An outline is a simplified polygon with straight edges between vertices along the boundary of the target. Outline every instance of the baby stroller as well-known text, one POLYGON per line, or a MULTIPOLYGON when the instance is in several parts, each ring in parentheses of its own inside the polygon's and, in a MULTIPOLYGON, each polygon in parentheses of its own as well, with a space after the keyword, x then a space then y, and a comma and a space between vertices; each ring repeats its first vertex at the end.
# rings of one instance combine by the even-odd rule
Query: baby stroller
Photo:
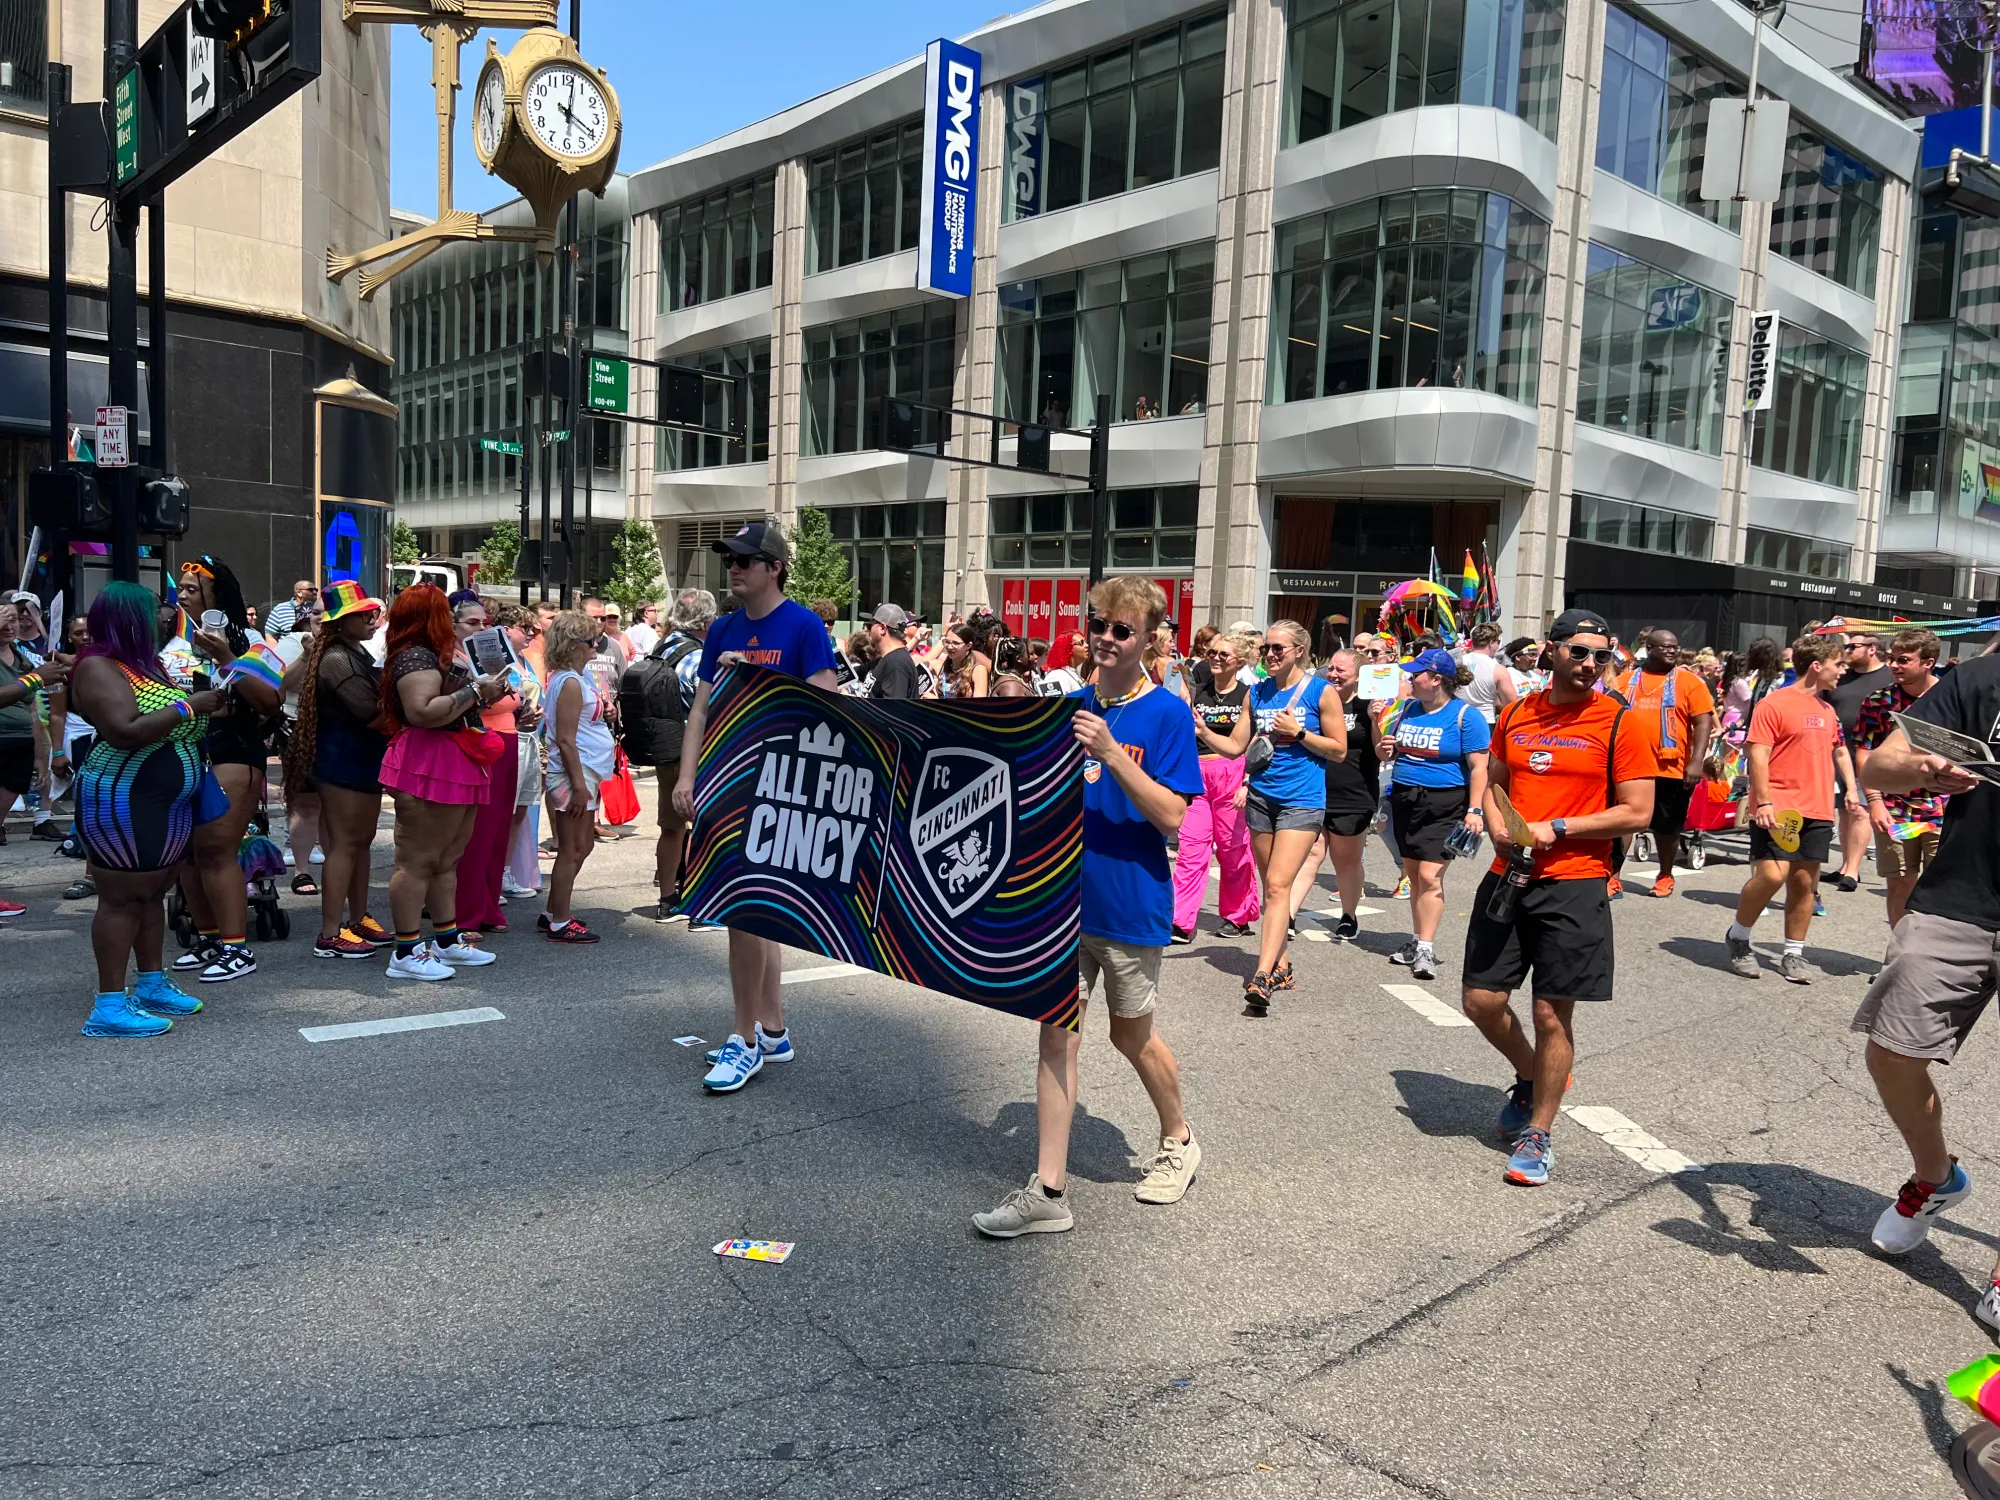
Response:
MULTIPOLYGON (((257 942, 289 939, 290 915, 280 906, 279 883, 286 869, 283 852, 268 835, 268 808, 261 808, 238 848, 238 861, 245 880, 251 932, 257 942)), ((168 920, 181 948, 192 950, 199 936, 179 882, 169 893, 168 920)))

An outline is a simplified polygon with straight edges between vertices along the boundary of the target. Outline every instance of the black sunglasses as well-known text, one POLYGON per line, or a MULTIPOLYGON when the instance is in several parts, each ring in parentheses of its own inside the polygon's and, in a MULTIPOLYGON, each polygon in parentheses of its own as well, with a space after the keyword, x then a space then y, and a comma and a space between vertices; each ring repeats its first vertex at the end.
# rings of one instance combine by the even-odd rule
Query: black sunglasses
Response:
POLYGON ((728 565, 730 569, 747 568, 753 563, 762 563, 766 566, 774 568, 778 565, 774 560, 760 554, 747 556, 732 554, 729 559, 728 565))
POLYGON ((1109 634, 1114 641, 1121 643, 1129 642, 1137 633, 1132 627, 1122 622, 1106 620, 1100 617, 1092 616, 1087 623, 1087 630, 1092 636, 1109 634))
POLYGON ((1571 661, 1575 662, 1592 661, 1601 668, 1612 664, 1617 658, 1616 653, 1608 648, 1591 648, 1564 642, 1562 648, 1566 651, 1571 661))
POLYGON ((1292 648, 1282 643, 1264 643, 1259 648, 1260 654, 1267 655, 1275 653, 1282 654, 1292 648))

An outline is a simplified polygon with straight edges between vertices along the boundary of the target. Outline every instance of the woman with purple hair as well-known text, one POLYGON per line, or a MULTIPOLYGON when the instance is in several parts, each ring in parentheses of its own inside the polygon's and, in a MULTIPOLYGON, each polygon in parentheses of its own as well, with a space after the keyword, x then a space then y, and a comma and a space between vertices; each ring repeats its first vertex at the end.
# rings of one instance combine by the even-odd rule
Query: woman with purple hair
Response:
POLYGON ((170 682, 158 661, 158 602, 151 592, 133 583, 108 584, 89 610, 90 644, 80 654, 71 678, 71 701, 97 731, 97 742, 77 774, 76 828, 100 894, 91 937, 99 975, 96 1002, 82 1033, 89 1036, 151 1036, 171 1029, 172 1018, 194 1014, 202 1003, 178 989, 163 971, 164 898, 186 859, 196 824, 227 812, 227 798, 208 769, 202 745, 210 716, 227 712, 228 694, 220 690, 185 691, 170 682), (128 956, 138 963, 137 985, 130 995, 124 988, 128 956))

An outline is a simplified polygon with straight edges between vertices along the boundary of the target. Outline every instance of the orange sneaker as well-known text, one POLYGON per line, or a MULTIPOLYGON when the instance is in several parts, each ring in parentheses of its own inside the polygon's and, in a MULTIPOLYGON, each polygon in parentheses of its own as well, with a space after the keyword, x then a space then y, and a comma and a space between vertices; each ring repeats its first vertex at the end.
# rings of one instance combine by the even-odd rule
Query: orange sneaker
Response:
POLYGON ((1675 879, 1670 876, 1662 875, 1655 880, 1650 893, 1653 897, 1662 898, 1673 896, 1675 888, 1675 879))
POLYGON ((1621 899, 1623 892, 1621 879, 1615 875, 1608 878, 1607 892, 1609 899, 1614 900, 1621 899))
POLYGON ((394 936, 370 915, 366 915, 358 922, 350 925, 347 930, 353 932, 359 939, 376 947, 385 946, 394 943, 394 936))

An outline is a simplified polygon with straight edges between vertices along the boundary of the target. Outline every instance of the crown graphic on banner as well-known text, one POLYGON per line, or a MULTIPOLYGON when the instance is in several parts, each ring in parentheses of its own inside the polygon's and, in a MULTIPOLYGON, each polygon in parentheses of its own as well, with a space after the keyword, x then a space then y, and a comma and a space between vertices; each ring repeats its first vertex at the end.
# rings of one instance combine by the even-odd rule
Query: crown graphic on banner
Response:
POLYGON ((798 741, 801 752, 839 759, 844 754, 845 746, 844 735, 834 732, 826 724, 819 724, 801 730, 798 741))

